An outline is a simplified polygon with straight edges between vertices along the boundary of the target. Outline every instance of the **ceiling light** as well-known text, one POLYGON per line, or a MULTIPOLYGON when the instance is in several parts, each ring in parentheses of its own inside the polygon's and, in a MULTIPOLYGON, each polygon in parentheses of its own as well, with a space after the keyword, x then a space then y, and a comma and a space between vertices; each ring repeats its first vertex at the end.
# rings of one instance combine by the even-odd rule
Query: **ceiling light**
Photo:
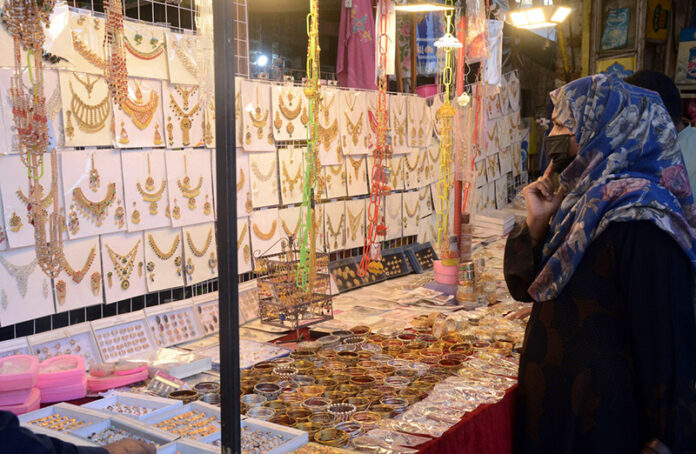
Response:
POLYGON ((444 4, 431 1, 430 2, 421 0, 397 0, 395 7, 396 11, 416 13, 435 12, 454 10, 455 6, 449 6, 444 4))
POLYGON ((559 24, 566 20, 572 10, 571 8, 564 6, 551 5, 551 6, 520 9, 509 12, 506 18, 509 23, 518 28, 531 29, 541 28, 554 26, 559 24))

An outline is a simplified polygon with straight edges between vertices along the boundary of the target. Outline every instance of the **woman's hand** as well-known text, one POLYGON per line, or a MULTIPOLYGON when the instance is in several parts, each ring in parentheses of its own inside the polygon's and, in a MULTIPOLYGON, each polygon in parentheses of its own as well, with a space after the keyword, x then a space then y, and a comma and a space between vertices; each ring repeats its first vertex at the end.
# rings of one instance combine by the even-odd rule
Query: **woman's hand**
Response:
POLYGON ((525 187, 522 191, 526 201, 527 213, 527 224, 532 242, 534 247, 543 241, 546 235, 551 217, 556 213, 565 195, 560 191, 554 192, 552 179, 551 178, 553 165, 551 162, 541 178, 525 187))

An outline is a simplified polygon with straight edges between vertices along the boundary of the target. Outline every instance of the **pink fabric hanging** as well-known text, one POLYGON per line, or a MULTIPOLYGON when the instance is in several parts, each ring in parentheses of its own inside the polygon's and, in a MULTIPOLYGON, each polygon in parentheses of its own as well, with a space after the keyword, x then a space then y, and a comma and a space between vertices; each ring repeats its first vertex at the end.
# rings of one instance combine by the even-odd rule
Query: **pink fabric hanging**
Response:
POLYGON ((340 23, 337 61, 336 70, 339 83, 344 87, 368 89, 376 89, 375 76, 374 38, 375 34, 374 25, 374 18, 371 0, 352 0, 352 8, 346 8, 344 0, 343 0, 340 23))

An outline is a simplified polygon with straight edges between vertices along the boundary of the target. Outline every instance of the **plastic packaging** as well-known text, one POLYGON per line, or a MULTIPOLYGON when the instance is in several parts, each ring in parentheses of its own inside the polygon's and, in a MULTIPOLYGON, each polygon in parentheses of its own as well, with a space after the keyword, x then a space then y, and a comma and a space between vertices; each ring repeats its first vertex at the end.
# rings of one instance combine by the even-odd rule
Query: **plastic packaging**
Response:
POLYGON ((40 406, 41 395, 40 391, 36 388, 32 388, 26 400, 20 404, 14 405, 0 406, 0 410, 12 412, 16 415, 20 415, 31 411, 38 410, 40 406))
POLYGON ((86 378, 85 363, 83 357, 75 355, 61 355, 46 360, 39 364, 39 369, 36 387, 41 389, 61 387, 62 386, 80 384, 85 376, 86 378))
POLYGON ((38 358, 28 355, 17 355, 0 359, 0 392, 23 390, 31 388, 36 385, 38 377, 38 358))

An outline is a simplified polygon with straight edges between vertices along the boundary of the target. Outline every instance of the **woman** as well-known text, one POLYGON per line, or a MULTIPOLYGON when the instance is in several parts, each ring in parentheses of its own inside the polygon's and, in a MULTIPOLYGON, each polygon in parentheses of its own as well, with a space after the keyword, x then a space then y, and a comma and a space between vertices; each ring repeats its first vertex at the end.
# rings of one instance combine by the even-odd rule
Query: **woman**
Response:
POLYGON ((696 327, 693 302, 693 270, 696 263, 696 211, 672 122, 657 94, 625 83, 617 78, 598 75, 577 80, 551 93, 554 125, 547 144, 555 159, 542 178, 526 187, 527 225, 517 227, 505 245, 505 275, 511 295, 520 301, 534 301, 520 363, 516 437, 518 453, 636 453, 650 446, 658 452, 696 452, 696 327), (559 188, 554 190, 552 170, 560 171, 559 188))

